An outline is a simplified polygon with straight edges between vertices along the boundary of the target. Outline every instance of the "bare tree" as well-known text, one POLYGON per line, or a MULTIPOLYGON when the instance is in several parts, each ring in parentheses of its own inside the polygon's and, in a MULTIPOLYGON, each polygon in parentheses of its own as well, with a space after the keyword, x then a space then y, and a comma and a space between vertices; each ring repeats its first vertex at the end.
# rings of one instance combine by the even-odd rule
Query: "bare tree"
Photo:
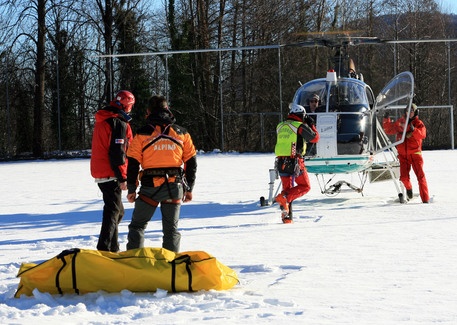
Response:
MULTIPOLYGON (((77 132, 69 131, 65 148, 89 145, 94 110, 112 99, 114 90, 119 87, 130 87, 138 93, 138 104, 152 92, 170 94, 170 103, 180 122, 192 132, 198 147, 206 151, 221 146, 221 124, 224 120, 225 150, 260 150, 261 114, 279 111, 279 106, 286 107, 300 83, 325 75, 334 53, 326 48, 285 47, 280 50, 248 50, 219 53, 206 53, 126 58, 94 58, 94 54, 127 53, 149 51, 234 47, 256 45, 291 44, 318 36, 333 37, 325 32, 359 31, 355 36, 376 36, 389 39, 455 37, 455 19, 439 12, 434 0, 271 0, 170 0, 162 3, 162 9, 143 0, 38 0, 17 1, 7 0, 0 3, 0 50, 2 62, 8 63, 8 82, 10 86, 11 128, 7 135, 13 134, 13 149, 22 152, 33 149, 35 156, 43 156, 43 150, 56 147, 55 126, 56 98, 60 98, 64 114, 70 113, 64 124, 71 120, 77 132), (17 132, 24 124, 26 131, 17 132), (57 70, 61 79, 57 83, 57 70)), ((416 78, 416 99, 419 104, 431 104, 431 98, 442 103, 456 100, 455 45, 406 44, 350 47, 349 54, 376 93, 398 71, 411 70, 416 78), (448 72, 453 92, 448 92, 448 72), (450 55, 450 68, 445 64, 450 55)), ((5 76, 0 77, 0 99, 5 97, 5 76)), ((262 126, 274 130, 277 115, 262 126)), ((267 150, 272 147, 273 137, 267 140, 267 150)), ((0 102, 1 118, 7 115, 0 102)), ((62 125, 63 130, 72 126, 62 125)))
POLYGON ((27 1, 22 2, 20 7, 13 1, 8 0, 2 4, 3 13, 7 13, 13 16, 8 16, 8 22, 4 29, 16 36, 11 41, 11 47, 15 47, 18 40, 23 37, 25 38, 24 42, 32 41, 35 45, 35 65, 34 72, 35 80, 33 89, 35 96, 33 113, 34 111, 33 137, 32 141, 33 145, 33 153, 35 157, 43 157, 43 113, 45 109, 45 65, 46 61, 45 54, 46 24, 46 8, 47 0, 27 1), (36 29, 30 33, 29 26, 36 26, 36 29))

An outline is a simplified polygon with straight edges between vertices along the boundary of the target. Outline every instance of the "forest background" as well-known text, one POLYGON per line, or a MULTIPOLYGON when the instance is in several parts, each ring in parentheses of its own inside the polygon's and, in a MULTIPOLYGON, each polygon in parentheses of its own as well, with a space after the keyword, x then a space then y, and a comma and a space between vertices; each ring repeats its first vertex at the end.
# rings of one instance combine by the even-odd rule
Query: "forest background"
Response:
MULTIPOLYGON (((443 11, 439 2, 432 0, 271 0, 173 0, 167 1, 131 0, 27 0, 21 1, 5 0, 0 7, 0 160, 65 156, 71 152, 89 153, 96 109, 106 105, 120 89, 130 90, 136 98, 131 125, 134 131, 144 123, 147 99, 154 94, 163 94, 169 98, 170 106, 179 123, 189 130, 198 149, 205 151, 216 150, 247 152, 273 151, 275 126, 287 112, 287 107, 300 83, 325 76, 334 53, 327 48, 284 47, 279 49, 244 50, 221 52, 103 58, 98 55, 287 44, 292 44, 317 36, 309 33, 352 31, 350 35, 386 39, 414 39, 457 38, 457 16, 443 11)), ((433 43, 388 44, 350 47, 348 53, 376 95, 397 72, 411 71, 415 78, 415 102, 420 106, 454 104, 457 98, 457 44, 453 42, 433 43)), ((450 122, 449 110, 421 110, 421 116, 429 131, 424 147, 430 149, 449 148, 450 122)))

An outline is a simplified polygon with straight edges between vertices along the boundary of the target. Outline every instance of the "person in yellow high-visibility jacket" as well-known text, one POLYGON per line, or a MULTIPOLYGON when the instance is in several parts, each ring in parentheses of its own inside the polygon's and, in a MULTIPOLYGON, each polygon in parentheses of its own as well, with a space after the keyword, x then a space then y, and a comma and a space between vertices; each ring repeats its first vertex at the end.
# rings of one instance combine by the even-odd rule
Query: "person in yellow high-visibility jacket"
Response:
POLYGON ((284 223, 292 223, 292 216, 289 210, 289 204, 294 200, 306 194, 310 189, 310 184, 303 157, 306 150, 306 142, 317 143, 319 139, 319 135, 314 124, 313 119, 306 115, 305 107, 297 104, 291 104, 289 114, 286 121, 279 123, 276 129, 277 137, 277 142, 275 147, 276 161, 276 167, 282 180, 283 191, 274 199, 279 203, 282 213, 282 219, 284 223))

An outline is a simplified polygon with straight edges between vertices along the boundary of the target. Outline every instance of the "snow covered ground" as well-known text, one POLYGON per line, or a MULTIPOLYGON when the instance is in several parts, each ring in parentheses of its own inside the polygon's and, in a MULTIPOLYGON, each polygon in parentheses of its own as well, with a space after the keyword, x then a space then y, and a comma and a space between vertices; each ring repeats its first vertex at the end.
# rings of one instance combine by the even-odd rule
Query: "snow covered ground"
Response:
MULTIPOLYGON (((180 226, 182 236, 181 251, 205 250, 238 273, 240 283, 230 290, 189 293, 134 293, 126 291, 113 294, 99 292, 80 296, 73 294, 63 296, 37 292, 33 297, 13 298, 19 281, 16 275, 22 262, 43 262, 72 247, 95 249, 101 222, 102 201, 100 192, 90 176, 88 159, 16 162, 0 163, 4 184, 1 189, 0 232, 0 324, 145 324, 266 324, 457 324, 457 207, 456 190, 457 184, 457 150, 424 151, 425 170, 433 203, 423 205, 418 197, 404 206, 395 202, 396 194, 393 182, 366 184, 363 196, 354 192, 344 192, 335 197, 321 195, 315 176, 311 174, 312 190, 294 204, 295 224, 281 224, 278 205, 259 207, 259 196, 268 196, 269 169, 273 166, 274 154, 199 154, 197 181, 192 202, 183 205, 180 226)), ((161 247, 160 213, 158 211, 146 232, 146 246, 161 247)), ((126 215, 120 227, 120 244, 124 250, 133 206, 125 200, 126 215)), ((417 196, 417 182, 412 172, 414 191, 417 196)))

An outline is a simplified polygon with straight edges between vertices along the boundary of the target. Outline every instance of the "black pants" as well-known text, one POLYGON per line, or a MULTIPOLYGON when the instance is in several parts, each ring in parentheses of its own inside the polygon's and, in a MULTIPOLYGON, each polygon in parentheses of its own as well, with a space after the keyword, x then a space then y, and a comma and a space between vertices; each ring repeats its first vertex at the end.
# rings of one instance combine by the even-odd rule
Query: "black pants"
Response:
POLYGON ((124 208, 121 197, 122 191, 117 180, 103 183, 97 183, 103 195, 104 204, 102 225, 98 242, 97 247, 98 250, 104 251, 119 252, 118 233, 118 226, 124 215, 124 208))

